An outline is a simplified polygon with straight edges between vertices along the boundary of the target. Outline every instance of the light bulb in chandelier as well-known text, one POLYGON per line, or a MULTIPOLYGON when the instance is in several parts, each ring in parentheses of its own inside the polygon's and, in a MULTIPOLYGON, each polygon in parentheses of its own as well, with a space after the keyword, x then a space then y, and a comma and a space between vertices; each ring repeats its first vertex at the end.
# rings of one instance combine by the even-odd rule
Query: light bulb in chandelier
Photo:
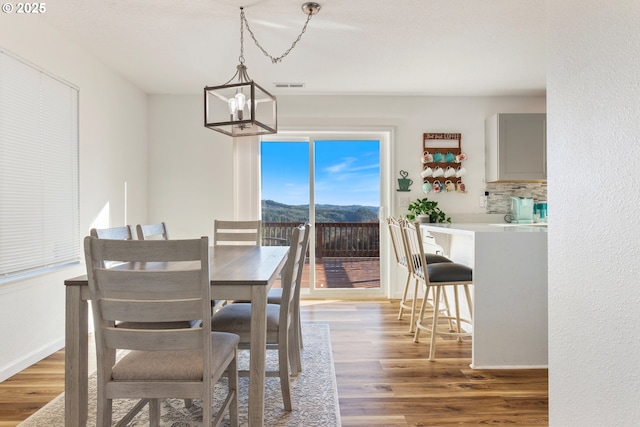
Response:
MULTIPOLYGON (((249 118, 253 117, 257 114, 258 100, 254 100, 250 98, 247 98, 246 102, 247 110, 247 114, 249 118)), ((268 98, 265 102, 269 102, 268 98)))
POLYGON ((231 117, 231 120, 234 120, 237 112, 237 102, 235 97, 228 99, 229 112, 231 117))
POLYGON ((238 120, 243 120, 245 104, 246 99, 245 95, 241 92, 239 92, 235 95, 236 103, 237 101, 238 120))
POLYGON ((248 116, 251 116, 251 99, 246 99, 245 93, 237 92, 233 97, 229 98, 228 102, 229 112, 232 121, 235 120, 243 120, 245 107, 247 110, 248 116))

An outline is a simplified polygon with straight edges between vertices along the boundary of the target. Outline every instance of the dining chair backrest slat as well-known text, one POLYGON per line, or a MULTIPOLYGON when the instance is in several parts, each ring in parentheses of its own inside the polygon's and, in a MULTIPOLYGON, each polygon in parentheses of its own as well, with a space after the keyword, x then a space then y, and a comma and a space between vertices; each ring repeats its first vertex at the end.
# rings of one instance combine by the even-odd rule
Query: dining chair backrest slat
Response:
POLYGON ((101 239, 126 240, 135 240, 135 232, 133 226, 129 225, 119 227, 105 228, 101 229, 93 228, 90 231, 90 235, 101 239))
POLYGON ((214 220, 214 246, 223 245, 239 245, 260 246, 262 230, 260 220, 250 221, 230 221, 214 220))
POLYGON ((167 228, 166 223, 162 222, 155 224, 149 224, 143 225, 139 224, 136 226, 137 234, 139 240, 169 240, 169 237, 167 228))

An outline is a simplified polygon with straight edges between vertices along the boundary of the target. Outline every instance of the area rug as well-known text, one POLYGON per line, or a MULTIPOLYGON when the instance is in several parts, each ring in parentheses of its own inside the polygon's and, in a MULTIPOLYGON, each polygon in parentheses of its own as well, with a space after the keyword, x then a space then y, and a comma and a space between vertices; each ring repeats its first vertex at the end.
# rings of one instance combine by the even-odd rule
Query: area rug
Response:
MULTIPOLYGON (((265 426, 297 427, 302 426, 332 427, 341 425, 340 420, 335 373, 328 325, 319 323, 303 323, 304 348, 302 355, 303 370, 301 374, 293 380, 291 387, 293 410, 289 412, 285 411, 283 406, 279 381, 278 377, 267 377, 265 388, 265 426)), ((162 411, 162 427, 202 427, 201 400, 195 400, 191 408, 185 408, 183 399, 164 399, 162 411)), ((43 427, 64 426, 64 392, 22 423, 18 427, 43 427)), ((240 426, 247 426, 248 404, 248 378, 242 376, 239 380, 239 414, 240 426)), ((95 373, 89 376, 89 412, 87 426, 95 426, 96 400, 96 380, 95 373)), ((114 424, 136 403, 132 400, 122 399, 114 401, 114 424)), ((127 426, 148 426, 148 414, 146 406, 127 426)), ((267 369, 277 369, 277 351, 268 350, 267 355, 267 369)), ((249 356, 247 351, 239 351, 239 369, 248 369, 249 356)), ((215 385, 221 389, 214 395, 223 395, 224 381, 215 385)), ((227 413, 223 425, 230 426, 227 413)), ((214 403, 214 408, 218 407, 221 400, 214 403)))

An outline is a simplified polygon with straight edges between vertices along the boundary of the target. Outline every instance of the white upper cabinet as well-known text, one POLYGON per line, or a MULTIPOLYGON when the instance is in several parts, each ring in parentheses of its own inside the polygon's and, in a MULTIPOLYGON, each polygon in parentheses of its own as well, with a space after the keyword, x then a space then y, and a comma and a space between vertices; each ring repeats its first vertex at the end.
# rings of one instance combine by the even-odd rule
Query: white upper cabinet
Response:
POLYGON ((508 113, 493 115, 485 120, 485 178, 487 182, 500 181, 546 180, 546 113, 508 113))

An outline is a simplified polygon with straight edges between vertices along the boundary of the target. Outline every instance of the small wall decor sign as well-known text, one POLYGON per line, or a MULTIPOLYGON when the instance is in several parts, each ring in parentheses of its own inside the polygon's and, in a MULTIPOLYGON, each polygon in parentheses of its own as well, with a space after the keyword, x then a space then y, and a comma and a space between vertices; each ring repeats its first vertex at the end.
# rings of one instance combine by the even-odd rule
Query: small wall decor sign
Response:
POLYGON ((399 187, 397 191, 406 192, 410 191, 409 187, 413 184, 412 180, 408 178, 408 172, 401 170, 400 173, 401 178, 398 179, 398 185, 399 187))

